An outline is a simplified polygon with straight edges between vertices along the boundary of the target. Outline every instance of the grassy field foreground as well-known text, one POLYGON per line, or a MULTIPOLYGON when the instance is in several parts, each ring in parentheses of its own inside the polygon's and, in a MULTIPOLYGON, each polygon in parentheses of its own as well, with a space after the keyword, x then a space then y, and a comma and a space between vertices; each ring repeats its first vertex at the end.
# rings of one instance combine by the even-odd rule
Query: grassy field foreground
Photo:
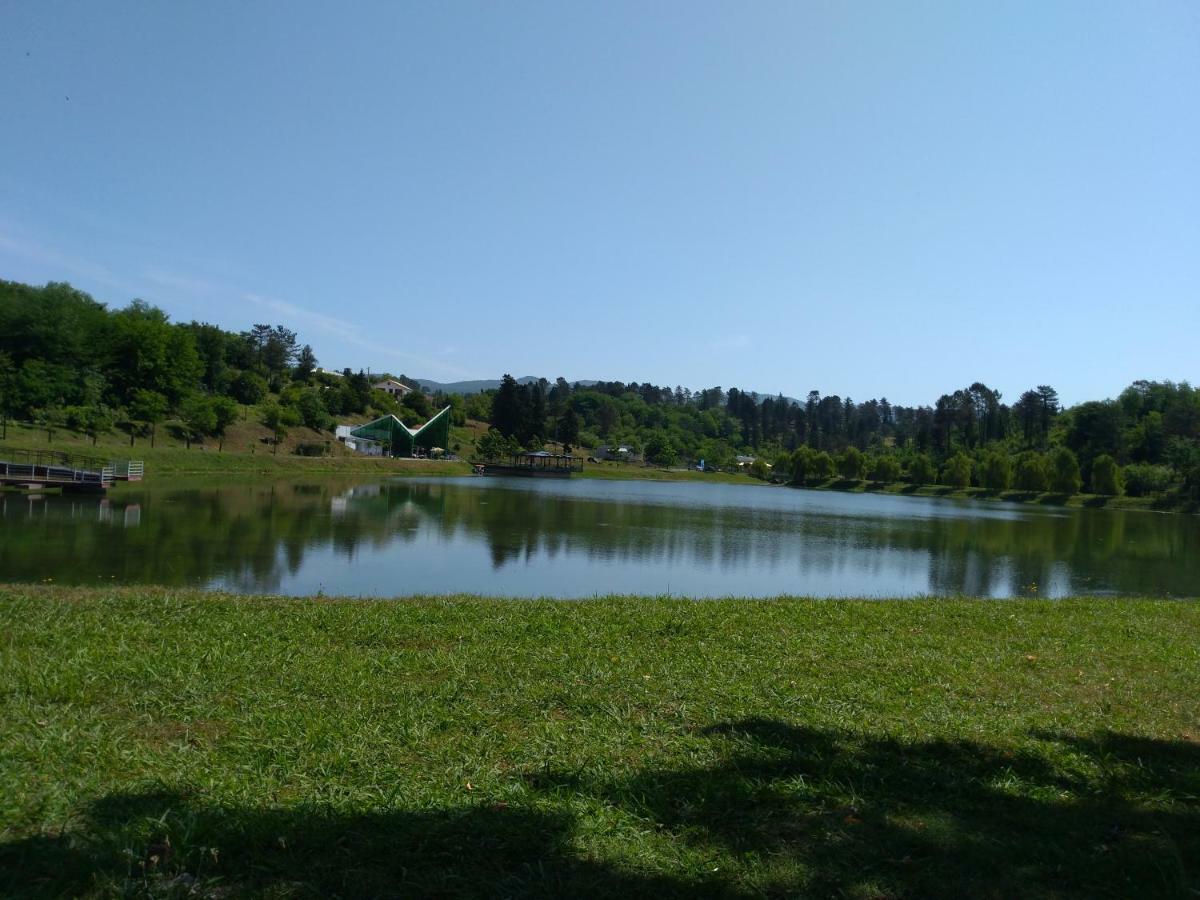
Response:
POLYGON ((1138 600, 873 602, 613 600, 504 602, 462 598, 375 602, 238 598, 187 592, 0 587, 0 894, 11 895, 276 896, 463 895, 985 897, 1195 896, 1200 880, 1200 604, 1138 600))

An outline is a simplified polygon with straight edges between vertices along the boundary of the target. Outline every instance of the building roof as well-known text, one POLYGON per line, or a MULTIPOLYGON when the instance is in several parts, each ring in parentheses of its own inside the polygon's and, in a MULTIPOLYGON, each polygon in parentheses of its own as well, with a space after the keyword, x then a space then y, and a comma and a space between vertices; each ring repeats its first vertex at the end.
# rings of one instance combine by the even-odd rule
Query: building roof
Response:
POLYGON ((371 437, 367 434, 359 434, 382 425, 391 424, 393 428, 398 426, 408 433, 410 437, 415 438, 449 415, 451 407, 446 406, 422 425, 415 429, 410 428, 395 416, 390 414, 351 429, 350 435, 357 437, 371 437))

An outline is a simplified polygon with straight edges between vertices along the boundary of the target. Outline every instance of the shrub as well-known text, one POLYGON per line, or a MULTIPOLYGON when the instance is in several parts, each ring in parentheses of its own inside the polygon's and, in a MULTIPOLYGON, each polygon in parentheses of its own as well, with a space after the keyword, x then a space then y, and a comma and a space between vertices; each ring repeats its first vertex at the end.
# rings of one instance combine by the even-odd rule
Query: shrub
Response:
POLYGON ((300 443, 296 446, 295 451, 296 455, 308 457, 320 457, 326 455, 326 445, 319 443, 313 443, 300 443))
POLYGON ((520 453, 522 449, 516 439, 506 437, 496 430, 492 429, 480 437, 476 443, 475 458, 485 461, 505 459, 510 456, 520 453))
POLYGON ((1140 497, 1162 492, 1169 488, 1173 479, 1173 473, 1168 466, 1145 464, 1130 464, 1124 468, 1123 478, 1126 492, 1129 496, 1140 497))

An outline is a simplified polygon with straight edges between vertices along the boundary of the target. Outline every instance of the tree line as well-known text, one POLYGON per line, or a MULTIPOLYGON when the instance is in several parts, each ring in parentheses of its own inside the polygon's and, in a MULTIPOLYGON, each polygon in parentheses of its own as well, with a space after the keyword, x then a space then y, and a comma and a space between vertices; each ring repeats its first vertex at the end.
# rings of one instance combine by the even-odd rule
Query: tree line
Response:
POLYGON ((861 401, 811 390, 803 402, 718 386, 695 391, 634 382, 569 383, 563 378, 521 384, 506 374, 498 388, 471 402, 473 413, 490 421, 495 434, 485 449, 509 451, 556 441, 568 447, 621 444, 656 465, 692 464, 703 459, 709 467, 730 468, 739 453, 756 456, 755 472, 802 484, 836 477, 1011 490, 1147 495, 1177 489, 1200 495, 1200 391, 1185 383, 1138 381, 1126 388, 1116 400, 1089 401, 1064 410, 1053 386, 1038 384, 1007 405, 999 392, 981 382, 941 395, 932 405, 902 406, 884 398, 861 401))
POLYGON ((1051 385, 1033 386, 1010 403, 981 381, 944 394, 930 405, 907 406, 873 398, 864 401, 811 390, 801 401, 717 386, 696 390, 635 382, 569 383, 563 378, 522 384, 505 374, 498 389, 464 397, 411 391, 401 403, 375 389, 362 371, 333 374, 318 370, 316 352, 283 324, 254 324, 239 333, 201 322, 174 323, 163 311, 139 299, 115 310, 63 282, 35 286, 0 280, 0 419, 16 418, 53 429, 67 427, 95 437, 116 428, 152 439, 158 424, 174 418, 189 438, 220 436, 238 416, 254 415, 279 438, 297 424, 328 431, 339 417, 368 418, 391 412, 412 425, 428 419, 435 407, 451 405, 455 425, 471 417, 493 426, 476 451, 483 455, 544 446, 547 442, 591 450, 603 444, 623 445, 657 466, 705 463, 707 467, 729 469, 738 455, 755 456, 757 474, 801 483, 823 477, 868 478, 1008 489, 1148 494, 1176 491, 1200 500, 1200 391, 1185 383, 1135 381, 1114 400, 1088 401, 1065 410, 1051 385))
MULTIPOLYGON (((0 418, 14 418, 43 426, 51 437, 55 429, 70 428, 95 438, 116 428, 154 440, 156 426, 171 417, 179 421, 189 442, 209 435, 220 439, 229 425, 250 406, 278 440, 299 424, 319 431, 332 429, 335 417, 403 411, 391 397, 373 389, 365 374, 344 370, 340 376, 317 371, 317 358, 311 345, 300 343, 296 332, 282 325, 255 324, 243 332, 231 332, 206 322, 173 323, 161 309, 138 299, 115 311, 66 283, 50 283, 42 288, 0 280, 0 418)), ((407 399, 409 419, 429 416, 428 399, 417 390, 407 399)))

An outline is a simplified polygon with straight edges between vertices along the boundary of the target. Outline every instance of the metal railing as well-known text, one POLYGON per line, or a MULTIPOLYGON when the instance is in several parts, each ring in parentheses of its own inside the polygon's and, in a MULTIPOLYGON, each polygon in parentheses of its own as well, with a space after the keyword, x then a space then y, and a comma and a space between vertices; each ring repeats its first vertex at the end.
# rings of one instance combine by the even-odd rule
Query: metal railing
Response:
POLYGON ((114 477, 119 480, 134 481, 138 481, 142 479, 144 475, 144 463, 140 460, 115 460, 110 463, 114 470, 114 477))
POLYGON ((0 453, 0 479, 10 482, 28 483, 93 485, 107 488, 114 479, 114 469, 111 463, 102 459, 57 451, 9 449, 5 448, 0 453))

